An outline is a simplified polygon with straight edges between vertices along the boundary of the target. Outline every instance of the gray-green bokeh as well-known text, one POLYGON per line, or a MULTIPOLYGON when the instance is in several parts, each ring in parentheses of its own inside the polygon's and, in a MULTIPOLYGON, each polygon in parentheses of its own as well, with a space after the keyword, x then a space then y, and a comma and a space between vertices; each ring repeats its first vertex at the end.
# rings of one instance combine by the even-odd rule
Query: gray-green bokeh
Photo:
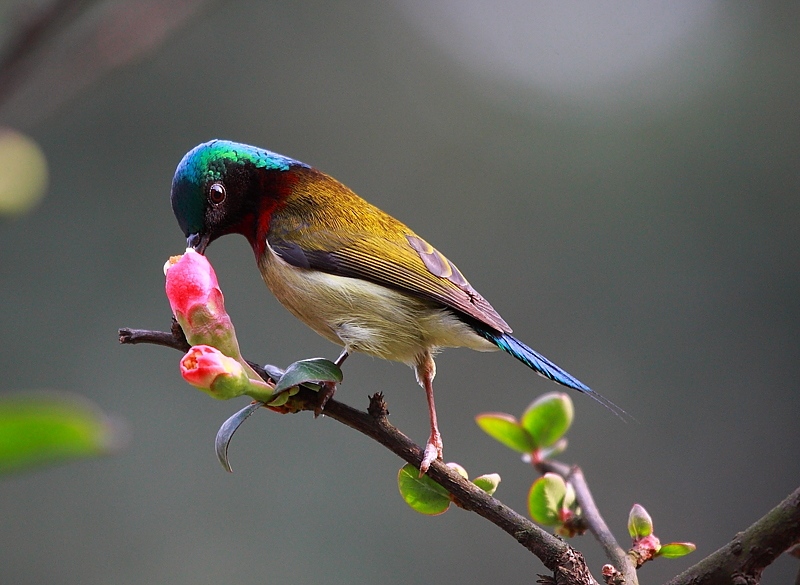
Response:
MULTIPOLYGON (((698 551, 685 559, 652 563, 642 570, 643 582, 660 583, 727 542, 797 487, 800 476, 800 336, 800 115, 799 10, 762 5, 743 14, 721 2, 699 33, 720 54, 665 85, 677 98, 649 99, 622 78, 596 103, 587 84, 585 100, 471 66, 419 19, 425 8, 406 3, 229 2, 213 5, 145 59, 106 77, 42 120, 22 125, 49 157, 51 187, 40 207, 29 215, 0 223, 1 390, 56 388, 80 392, 131 424, 133 442, 122 454, 10 478, 0 483, 0 582, 122 585, 148 583, 531 583, 544 568, 514 540, 479 518, 457 509, 435 519, 416 515, 400 500, 394 478, 402 463, 387 451, 329 419, 258 412, 245 424, 230 447, 234 475, 224 474, 212 453, 217 426, 243 403, 218 403, 181 382, 177 352, 152 346, 119 347, 115 330, 122 326, 164 328, 170 323, 161 266, 185 246, 167 201, 172 172, 186 149, 214 137, 253 143, 316 165, 405 222, 450 257, 525 341, 626 409, 639 423, 625 424, 583 396, 575 396, 576 416, 565 461, 581 463, 612 530, 623 539, 628 510, 635 501, 648 508, 661 540, 693 540, 698 551)), ((437 400, 447 459, 460 462, 473 474, 500 472, 499 498, 522 512, 533 473, 512 453, 481 433, 472 418, 484 410, 520 413, 532 398, 556 387, 504 355, 451 350, 438 358, 437 400)), ((209 249, 246 356, 282 365, 303 357, 336 355, 336 349, 292 318, 264 289, 244 239, 224 238, 209 249)), ((354 356, 337 398, 364 407, 368 392, 385 391, 393 423, 421 443, 427 426, 424 396, 407 367, 354 356)), ((788 583, 797 571, 797 560, 783 558, 765 573, 765 583, 788 583)), ((604 558, 589 536, 575 540, 597 574, 604 558)), ((692 53, 670 52, 682 64, 692 53)))

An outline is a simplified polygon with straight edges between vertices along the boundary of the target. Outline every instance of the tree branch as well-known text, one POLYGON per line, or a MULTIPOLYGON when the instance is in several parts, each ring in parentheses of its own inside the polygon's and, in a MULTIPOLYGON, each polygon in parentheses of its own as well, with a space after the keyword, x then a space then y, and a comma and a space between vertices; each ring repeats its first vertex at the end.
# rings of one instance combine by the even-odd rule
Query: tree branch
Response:
POLYGON ((39 120, 107 73, 123 66, 153 50, 165 40, 169 34, 213 0, 125 0, 121 1, 79 0, 54 0, 42 8, 34 9, 26 7, 32 16, 10 33, 6 47, 0 47, 0 119, 12 121, 15 127, 39 120))
POLYGON ((70 17, 78 13, 82 7, 88 4, 83 0, 57 0, 42 9, 14 34, 0 60, 0 105, 16 90, 20 80, 25 75, 24 64, 34 54, 56 34, 70 17))
MULTIPOLYGON (((539 558, 545 566, 553 572, 556 584, 597 585, 596 581, 589 571, 581 554, 563 541, 549 533, 488 494, 437 460, 431 466, 427 475, 451 494, 460 507, 474 512, 485 518, 513 537, 523 546, 539 558)), ((381 444, 407 462, 419 468, 423 455, 423 449, 387 421, 387 409, 380 393, 371 397, 368 412, 360 411, 334 399, 328 400, 324 411, 325 415, 360 432, 381 444)), ((122 344, 149 343, 169 347, 186 352, 189 346, 180 328, 174 325, 171 333, 123 328, 119 330, 119 339, 122 344)), ((314 411, 319 400, 316 392, 302 388, 286 405, 273 410, 284 412, 314 411)), ((268 381, 269 376, 263 368, 253 365, 257 372, 268 381)))
MULTIPOLYGON (((785 551, 800 542, 800 487, 776 507, 725 546, 671 580, 665 585, 727 585, 736 579, 744 585, 757 584, 763 570, 785 551)), ((582 554, 563 541, 543 530, 450 469, 440 461, 434 461, 427 475, 447 490, 459 506, 482 516, 515 538, 519 543, 538 557, 547 568, 553 571, 555 584, 598 584, 587 568, 582 554)), ((326 405, 324 414, 376 440, 407 462, 419 468, 423 454, 422 449, 387 421, 383 396, 379 393, 371 397, 368 412, 363 412, 332 399, 326 405)), ((553 471, 571 481, 590 529, 621 574, 608 576, 615 581, 621 576, 627 584, 637 584, 637 575, 631 559, 614 538, 598 510, 581 470, 555 461, 546 461, 536 465, 540 472, 553 471)), ((119 339, 122 344, 150 343, 186 351, 190 348, 179 326, 174 322, 172 332, 126 329, 119 329, 119 339)), ((285 405, 272 410, 288 413, 315 409, 319 400, 315 392, 303 388, 285 405)), ((267 370, 248 361, 265 380, 270 380, 267 370)))
POLYGON ((671 580, 666 585, 687 585, 691 584, 714 585, 727 585, 733 582, 744 584, 759 583, 763 569, 770 565, 779 555, 800 541, 800 486, 773 509, 746 530, 737 534, 732 541, 671 580))

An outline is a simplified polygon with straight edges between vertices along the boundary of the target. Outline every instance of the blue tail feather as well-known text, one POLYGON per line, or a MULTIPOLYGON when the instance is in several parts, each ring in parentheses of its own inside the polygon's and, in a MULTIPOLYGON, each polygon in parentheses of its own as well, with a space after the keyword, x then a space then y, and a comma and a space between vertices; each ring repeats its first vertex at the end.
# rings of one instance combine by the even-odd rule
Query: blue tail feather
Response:
POLYGON ((613 412, 621 418, 631 418, 626 412, 609 400, 593 390, 573 376, 519 340, 508 334, 477 328, 478 333, 504 351, 510 354, 541 375, 560 384, 586 394, 613 412))

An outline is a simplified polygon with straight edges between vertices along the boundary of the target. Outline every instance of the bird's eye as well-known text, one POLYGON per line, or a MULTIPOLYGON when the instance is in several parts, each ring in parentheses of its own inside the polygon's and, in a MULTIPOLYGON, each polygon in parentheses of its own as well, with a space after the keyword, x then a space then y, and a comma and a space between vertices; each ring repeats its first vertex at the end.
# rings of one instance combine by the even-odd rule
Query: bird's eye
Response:
POLYGON ((223 184, 219 182, 214 182, 209 188, 208 197, 212 204, 218 205, 225 201, 226 197, 226 192, 225 188, 223 184))

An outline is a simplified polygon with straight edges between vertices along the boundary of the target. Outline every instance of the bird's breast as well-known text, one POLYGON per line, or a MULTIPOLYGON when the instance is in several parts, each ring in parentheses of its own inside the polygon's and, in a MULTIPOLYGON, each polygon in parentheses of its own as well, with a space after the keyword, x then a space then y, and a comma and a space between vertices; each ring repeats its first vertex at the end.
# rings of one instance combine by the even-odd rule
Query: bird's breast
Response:
POLYGON ((275 296, 289 311, 319 334, 337 344, 344 345, 347 349, 413 365, 426 351, 434 351, 441 347, 466 347, 482 351, 497 350, 495 346, 478 335, 451 310, 442 305, 361 279, 338 276, 313 269, 300 268, 289 264, 276 255, 267 244, 267 248, 259 260, 259 268, 265 282, 275 296))

